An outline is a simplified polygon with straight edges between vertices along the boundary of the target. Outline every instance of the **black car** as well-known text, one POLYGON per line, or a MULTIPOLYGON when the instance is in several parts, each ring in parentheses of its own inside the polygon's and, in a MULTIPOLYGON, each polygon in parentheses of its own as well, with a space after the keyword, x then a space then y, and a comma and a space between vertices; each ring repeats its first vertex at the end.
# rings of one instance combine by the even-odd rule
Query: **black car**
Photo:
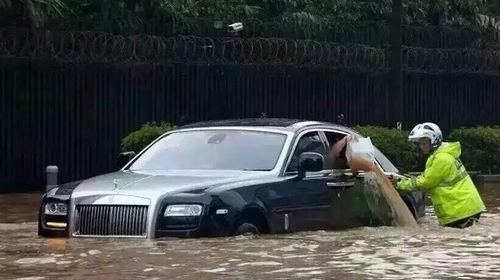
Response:
MULTIPOLYGON (((120 171, 80 181, 59 185, 47 192, 42 199, 39 220, 39 235, 47 237, 136 237, 148 238, 171 237, 209 237, 237 235, 249 232, 258 233, 281 233, 316 230, 335 230, 363 226, 374 226, 390 224, 390 208, 373 192, 367 191, 363 183, 363 173, 352 173, 346 165, 333 164, 334 159, 330 151, 331 145, 348 134, 358 134, 350 128, 324 122, 283 119, 259 118, 203 122, 187 125, 165 133, 138 154, 126 153, 131 157, 120 171)), ((421 192, 401 194, 404 201, 417 220, 425 214, 426 196, 421 192)), ((396 174, 399 170, 376 148, 376 161, 386 174, 396 174)))

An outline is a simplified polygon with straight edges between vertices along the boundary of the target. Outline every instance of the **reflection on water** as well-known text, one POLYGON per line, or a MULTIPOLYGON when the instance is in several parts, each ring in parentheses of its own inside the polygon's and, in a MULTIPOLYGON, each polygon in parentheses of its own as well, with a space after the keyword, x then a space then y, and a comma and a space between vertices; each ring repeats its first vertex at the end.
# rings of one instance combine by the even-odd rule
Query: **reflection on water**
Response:
POLYGON ((500 279, 500 186, 486 186, 480 189, 488 209, 479 225, 464 230, 440 228, 430 208, 421 228, 413 231, 397 228, 363 228, 340 232, 308 232, 288 235, 244 236, 231 238, 151 241, 115 239, 43 239, 36 236, 36 220, 39 194, 6 195, 0 196, 0 235, 0 274, 2 279, 200 279, 425 279, 500 279))

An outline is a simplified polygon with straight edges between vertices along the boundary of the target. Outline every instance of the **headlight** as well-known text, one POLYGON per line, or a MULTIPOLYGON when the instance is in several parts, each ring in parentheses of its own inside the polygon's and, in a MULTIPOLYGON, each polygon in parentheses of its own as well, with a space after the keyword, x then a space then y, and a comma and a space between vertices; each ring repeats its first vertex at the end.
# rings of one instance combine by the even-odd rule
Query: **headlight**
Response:
POLYGON ((176 216, 177 217, 196 216, 200 216, 202 212, 202 206, 200 205, 193 204, 191 205, 170 205, 167 207, 165 211, 164 216, 168 217, 172 217, 176 216))
POLYGON ((67 215, 67 205, 64 203, 48 203, 45 205, 45 209, 44 213, 47 215, 67 215))

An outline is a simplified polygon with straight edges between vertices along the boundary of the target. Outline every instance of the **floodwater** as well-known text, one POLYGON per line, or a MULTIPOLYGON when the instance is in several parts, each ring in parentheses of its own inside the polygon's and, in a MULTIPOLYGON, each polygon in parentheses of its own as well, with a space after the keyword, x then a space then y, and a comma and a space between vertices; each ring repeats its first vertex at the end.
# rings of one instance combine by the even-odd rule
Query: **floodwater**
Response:
POLYGON ((287 235, 245 236, 231 238, 151 241, 120 239, 45 239, 37 237, 37 226, 36 222, 39 194, 0 195, 0 279, 34 280, 51 279, 249 279, 459 279, 500 279, 500 184, 483 186, 480 190, 488 208, 479 225, 464 230, 440 228, 430 206, 419 230, 407 230, 393 227, 363 228, 340 232, 307 232, 287 235))

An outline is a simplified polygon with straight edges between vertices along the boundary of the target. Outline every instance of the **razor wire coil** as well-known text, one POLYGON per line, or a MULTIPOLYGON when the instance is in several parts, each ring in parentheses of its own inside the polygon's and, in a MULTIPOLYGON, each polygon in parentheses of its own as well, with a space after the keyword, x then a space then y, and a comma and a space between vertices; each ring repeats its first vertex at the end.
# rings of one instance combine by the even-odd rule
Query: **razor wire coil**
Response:
MULTIPOLYGON (((386 47, 373 47, 361 44, 342 44, 331 42, 308 40, 296 40, 280 38, 207 37, 184 35, 165 37, 146 35, 123 36, 100 32, 70 32, 36 31, 10 28, 0 29, 0 57, 52 61, 63 63, 101 63, 118 66, 161 65, 176 63, 266 65, 300 67, 320 67, 372 72, 384 72, 390 69, 390 50, 386 47)), ((500 51, 471 48, 441 49, 404 46, 402 53, 404 71, 410 72, 433 73, 500 73, 500 51)))

